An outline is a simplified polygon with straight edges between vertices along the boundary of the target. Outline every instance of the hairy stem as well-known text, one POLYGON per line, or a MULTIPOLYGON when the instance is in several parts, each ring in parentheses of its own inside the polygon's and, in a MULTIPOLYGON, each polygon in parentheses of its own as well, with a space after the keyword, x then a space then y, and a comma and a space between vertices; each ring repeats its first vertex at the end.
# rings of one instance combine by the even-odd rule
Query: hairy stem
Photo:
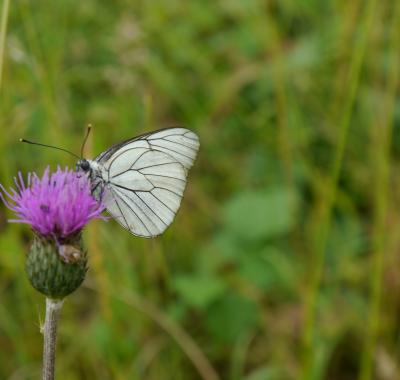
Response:
POLYGON ((63 300, 54 300, 46 297, 46 311, 45 324, 43 330, 44 337, 43 360, 43 375, 42 380, 54 380, 55 358, 56 345, 57 327, 58 321, 61 309, 63 304, 63 300))

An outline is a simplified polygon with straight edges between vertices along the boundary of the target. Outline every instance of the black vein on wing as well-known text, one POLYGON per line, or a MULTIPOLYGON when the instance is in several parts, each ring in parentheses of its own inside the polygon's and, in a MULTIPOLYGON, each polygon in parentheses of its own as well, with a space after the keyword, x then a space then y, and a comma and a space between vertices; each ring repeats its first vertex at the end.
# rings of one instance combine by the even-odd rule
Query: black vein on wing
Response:
MULTIPOLYGON (((194 148, 194 147, 190 145, 186 145, 186 144, 181 142, 167 139, 163 137, 164 138, 158 138, 149 140, 148 143, 151 145, 157 145, 152 143, 153 141, 156 142, 157 140, 161 140, 165 142, 176 144, 192 150, 196 153, 198 149, 199 148, 194 148)), ((170 149, 168 148, 166 147, 166 149, 170 149)))
MULTIPOLYGON (((188 159, 190 163, 185 163, 189 167, 191 166, 196 155, 198 149, 180 142, 173 141, 166 139, 166 137, 175 136, 184 136, 184 134, 171 134, 166 136, 160 137, 156 137, 152 139, 156 133, 151 133, 143 136, 143 137, 135 139, 130 141, 125 144, 121 144, 121 148, 122 148, 129 143, 133 143, 137 141, 145 141, 149 147, 135 147, 129 148, 118 154, 113 157, 114 153, 110 156, 111 160, 108 166, 110 169, 115 160, 126 152, 136 149, 146 149, 135 161, 130 168, 146 153, 150 151, 155 151, 163 153, 169 155, 174 161, 178 160, 176 158, 170 155, 170 153, 174 153, 184 158, 188 159), (175 144, 175 148, 179 149, 179 146, 186 148, 193 152, 193 155, 190 156, 175 149, 172 149, 162 145, 154 144, 159 141, 175 144), (154 147, 159 148, 154 150, 154 147)), ((193 141, 197 141, 196 140, 186 137, 184 137, 193 141)), ((184 133, 192 133, 191 131, 187 131, 184 133)), ((185 165, 182 166, 186 169, 185 165)), ((181 165, 182 163, 178 161, 181 165)), ((111 177, 114 178, 115 176, 111 177)))
MULTIPOLYGON (((186 180, 181 178, 178 178, 170 176, 163 175, 159 174, 143 173, 139 170, 143 170, 141 169, 136 171, 140 172, 139 173, 143 174, 146 178, 147 180, 147 176, 152 176, 159 177, 168 178, 180 181, 186 183, 186 180)), ((157 187, 156 185, 155 187, 157 187)))
POLYGON ((151 141, 161 140, 183 146, 184 147, 190 149, 196 153, 198 149, 199 148, 194 148, 193 146, 182 143, 177 141, 171 140, 164 138, 158 138, 149 141, 149 144, 152 144, 151 141))
MULTIPOLYGON (((119 216, 113 215, 114 219, 125 229, 139 237, 149 237, 149 236, 137 233, 137 232, 132 231, 128 224, 123 212, 122 211, 116 198, 114 194, 112 194, 112 196, 117 205, 118 208, 121 214, 121 216, 119 216), (125 225, 118 219, 123 218, 125 222, 126 225, 125 225)), ((139 217, 135 214, 136 216, 142 224, 143 224, 139 217)), ((113 192, 112 188, 111 190, 110 188, 111 192, 113 192)), ((113 214, 112 213, 108 210, 111 214, 113 214)), ((145 225, 144 227, 147 229, 145 225)), ((150 235, 153 236, 155 235, 150 235)))
MULTIPOLYGON (((186 136, 186 133, 190 132, 192 133, 194 132, 188 131, 183 134, 179 133, 180 134, 171 134, 159 137, 156 136, 152 134, 152 135, 146 137, 145 140, 148 141, 150 140, 151 141, 158 139, 166 139, 167 137, 171 137, 175 136, 182 137, 189 139, 193 141, 197 141, 199 140, 186 136)), ((170 141, 172 140, 168 140, 166 141, 170 141)))
MULTIPOLYGON (((140 204, 132 198, 126 194, 119 190, 117 191, 136 205, 135 206, 143 213, 143 214, 150 224, 152 224, 154 228, 158 231, 159 229, 152 219, 150 218, 140 204)), ((122 200, 127 204, 126 200, 125 200, 121 197, 122 200)), ((149 231, 151 230, 148 230, 151 235, 155 235, 149 231)), ((136 192, 133 192, 134 195, 137 196, 136 192)), ((146 204, 146 205, 151 211, 151 208, 146 204)), ((144 224, 145 224, 143 220, 141 219, 143 223, 144 224)), ((138 217, 140 219, 138 215, 135 213, 138 217)), ((134 212, 132 209, 131 210, 134 212)))
MULTIPOLYGON (((139 159, 145 154, 151 151, 152 150, 146 150, 137 157, 132 165, 128 169, 124 171, 112 176, 111 178, 113 178, 118 177, 118 176, 123 174, 131 170, 136 170, 131 167, 134 166, 139 159)), ((121 153, 122 154, 117 157, 119 157, 124 153, 132 149, 129 149, 125 151, 121 153)), ((110 169, 112 163, 111 163, 109 167, 110 169)), ((147 148, 141 148, 144 149, 149 149, 147 148)), ((109 169, 108 169, 109 171, 111 170, 109 169)))
POLYGON ((171 134, 159 137, 156 137, 156 135, 157 133, 153 134, 152 134, 148 136, 147 136, 146 140, 159 139, 161 139, 172 136, 184 136, 184 134, 178 133, 171 134))
POLYGON ((169 128, 164 128, 151 132, 147 132, 119 143, 115 144, 105 151, 99 154, 94 160, 98 162, 103 162, 109 159, 119 149, 127 145, 136 141, 146 141, 149 145, 152 137, 158 138, 162 139, 163 137, 156 137, 156 135, 164 131, 169 130, 181 130, 181 133, 173 133, 169 135, 164 136, 164 137, 175 136, 183 136, 188 139, 194 141, 198 143, 198 139, 196 135, 191 131, 183 127, 167 127, 169 128), (193 138, 189 136, 187 136, 193 133, 197 138, 193 138))
POLYGON ((161 203, 169 210, 173 213, 174 217, 176 214, 177 210, 173 211, 175 210, 172 209, 165 203, 152 192, 150 192, 151 195, 161 203))
POLYGON ((151 151, 152 151, 152 150, 148 148, 143 148, 148 150, 146 150, 137 157, 130 167, 131 170, 132 168, 137 162, 141 157, 151 151))
POLYGON ((164 149, 168 151, 173 152, 182 156, 189 159, 192 162, 194 159, 194 157, 192 157, 177 151, 166 147, 155 144, 150 143, 151 146, 154 146, 158 148, 164 149))
MULTIPOLYGON (((148 208, 166 227, 170 224, 166 222, 157 214, 155 212, 147 203, 147 202, 140 197, 138 193, 139 192, 135 192, 135 194, 148 208)), ((154 195, 151 192, 149 193, 152 195, 154 195)))
POLYGON ((170 189, 156 185, 153 183, 154 179, 152 180, 147 177, 151 176, 168 178, 184 182, 186 185, 186 179, 177 178, 175 177, 156 174, 149 174, 141 173, 140 170, 132 169, 130 169, 125 172, 134 170, 137 171, 144 176, 148 182, 150 182, 153 187, 151 190, 137 190, 126 187, 120 184, 114 183, 115 182, 110 182, 111 185, 122 189, 130 191, 135 193, 139 191, 142 192, 152 192, 155 188, 162 189, 166 190, 178 196, 178 197, 182 197, 183 195, 183 191, 182 189, 182 194, 177 193, 174 191, 170 189))
MULTIPOLYGON (((133 147, 128 149, 127 149, 123 151, 111 158, 111 162, 110 160, 108 167, 111 168, 111 167, 117 158, 118 158, 122 155, 129 151, 137 149, 147 149, 147 151, 151 149, 148 147, 133 147)), ((144 154, 146 152, 145 150, 144 154)))
MULTIPOLYGON (((151 236, 155 235, 154 234, 150 232, 150 231, 147 226, 144 222, 132 208, 120 195, 118 198, 119 199, 125 203, 125 204, 137 218, 143 226, 151 236)), ((121 210, 117 202, 118 208, 119 208, 121 213, 123 216, 129 230, 132 231, 129 225, 126 221, 126 220, 125 216, 121 210)), ((117 189, 113 189, 113 191, 117 192, 117 189)), ((133 201, 135 204, 135 205, 137 204, 133 201)), ((115 197, 114 198, 116 201, 115 197)), ((128 198, 131 200, 129 197, 128 198)))
POLYGON ((168 191, 173 194, 174 194, 179 197, 179 199, 183 198, 181 197, 183 196, 175 192, 170 189, 158 186, 155 187, 155 188, 164 190, 168 191))
MULTIPOLYGON (((148 166, 137 169, 130 168, 120 173, 119 173, 112 177, 113 178, 117 177, 130 171, 135 171, 139 172, 144 175, 149 175, 147 174, 141 173, 140 170, 141 170, 154 167, 171 164, 175 164, 178 162, 176 161, 174 162, 170 162, 159 164, 150 165, 148 166)), ((164 153, 163 151, 162 153, 164 153)))
POLYGON ((126 225, 125 228, 129 229, 130 231, 129 225, 123 212, 122 211, 122 210, 118 202, 118 200, 115 196, 114 194, 114 190, 112 189, 110 189, 112 193, 112 196, 119 210, 122 217, 123 218, 126 225))
MULTIPOLYGON (((148 165, 148 166, 141 167, 137 169, 133 169, 131 170, 136 170, 138 171, 149 168, 160 166, 174 164, 179 163, 177 164, 181 164, 177 161, 175 160, 173 161, 164 163, 148 165)), ((169 156, 167 157, 173 158, 164 152, 159 151, 157 151, 167 155, 169 156)))
POLYGON ((190 131, 186 131, 183 135, 184 137, 193 141, 196 141, 198 144, 198 139, 196 135, 196 138, 194 138, 186 136, 189 132, 190 133, 194 134, 194 133, 190 131))
POLYGON ((158 189, 165 190, 175 195, 180 199, 182 198, 182 195, 175 192, 167 188, 156 186, 148 179, 149 182, 153 185, 153 189, 147 191, 145 190, 134 190, 123 186, 118 184, 112 183, 113 186, 132 192, 136 194, 138 192, 150 193, 157 199, 173 212, 175 215, 176 213, 177 212, 173 210, 156 196, 152 191, 155 189, 158 189))

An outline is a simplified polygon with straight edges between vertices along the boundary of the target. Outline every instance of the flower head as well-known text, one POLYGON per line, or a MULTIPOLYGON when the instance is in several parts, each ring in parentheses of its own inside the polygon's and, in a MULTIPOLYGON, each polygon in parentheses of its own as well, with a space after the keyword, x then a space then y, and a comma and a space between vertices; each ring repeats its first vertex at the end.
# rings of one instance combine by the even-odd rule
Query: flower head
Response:
POLYGON ((15 180, 16 190, 11 188, 9 192, 0 184, 0 196, 6 206, 16 214, 18 218, 10 222, 25 223, 31 225, 34 231, 44 237, 54 237, 59 241, 77 233, 92 219, 100 218, 105 206, 92 197, 90 181, 86 176, 69 169, 62 170, 59 166, 56 172, 51 173, 48 166, 41 178, 34 173, 29 173, 26 185, 20 172, 15 180))

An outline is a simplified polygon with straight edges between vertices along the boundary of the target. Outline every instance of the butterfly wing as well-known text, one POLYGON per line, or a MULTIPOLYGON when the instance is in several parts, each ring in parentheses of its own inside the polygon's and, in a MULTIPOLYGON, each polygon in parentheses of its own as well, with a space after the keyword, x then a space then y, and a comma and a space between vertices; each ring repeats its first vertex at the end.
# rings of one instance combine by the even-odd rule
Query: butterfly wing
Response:
POLYGON ((102 166, 102 176, 105 182, 104 202, 111 215, 125 228, 135 235, 146 237, 151 237, 159 235, 171 224, 178 209, 185 189, 188 169, 192 166, 199 147, 198 137, 192 132, 183 128, 170 128, 143 135, 114 146, 95 159, 102 166))

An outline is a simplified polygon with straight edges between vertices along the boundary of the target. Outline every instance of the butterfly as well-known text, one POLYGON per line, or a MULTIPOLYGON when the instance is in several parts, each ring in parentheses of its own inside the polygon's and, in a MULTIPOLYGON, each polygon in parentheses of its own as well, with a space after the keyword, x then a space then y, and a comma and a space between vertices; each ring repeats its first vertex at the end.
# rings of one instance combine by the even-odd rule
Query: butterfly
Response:
POLYGON ((80 159, 77 163, 77 170, 86 173, 91 181, 92 193, 97 199, 101 199, 107 210, 116 221, 134 235, 148 238, 160 235, 172 222, 179 208, 186 185, 188 172, 192 166, 195 159, 200 145, 198 136, 193 132, 187 129, 179 127, 173 127, 159 130, 141 135, 114 145, 99 155, 94 160, 80 159))

